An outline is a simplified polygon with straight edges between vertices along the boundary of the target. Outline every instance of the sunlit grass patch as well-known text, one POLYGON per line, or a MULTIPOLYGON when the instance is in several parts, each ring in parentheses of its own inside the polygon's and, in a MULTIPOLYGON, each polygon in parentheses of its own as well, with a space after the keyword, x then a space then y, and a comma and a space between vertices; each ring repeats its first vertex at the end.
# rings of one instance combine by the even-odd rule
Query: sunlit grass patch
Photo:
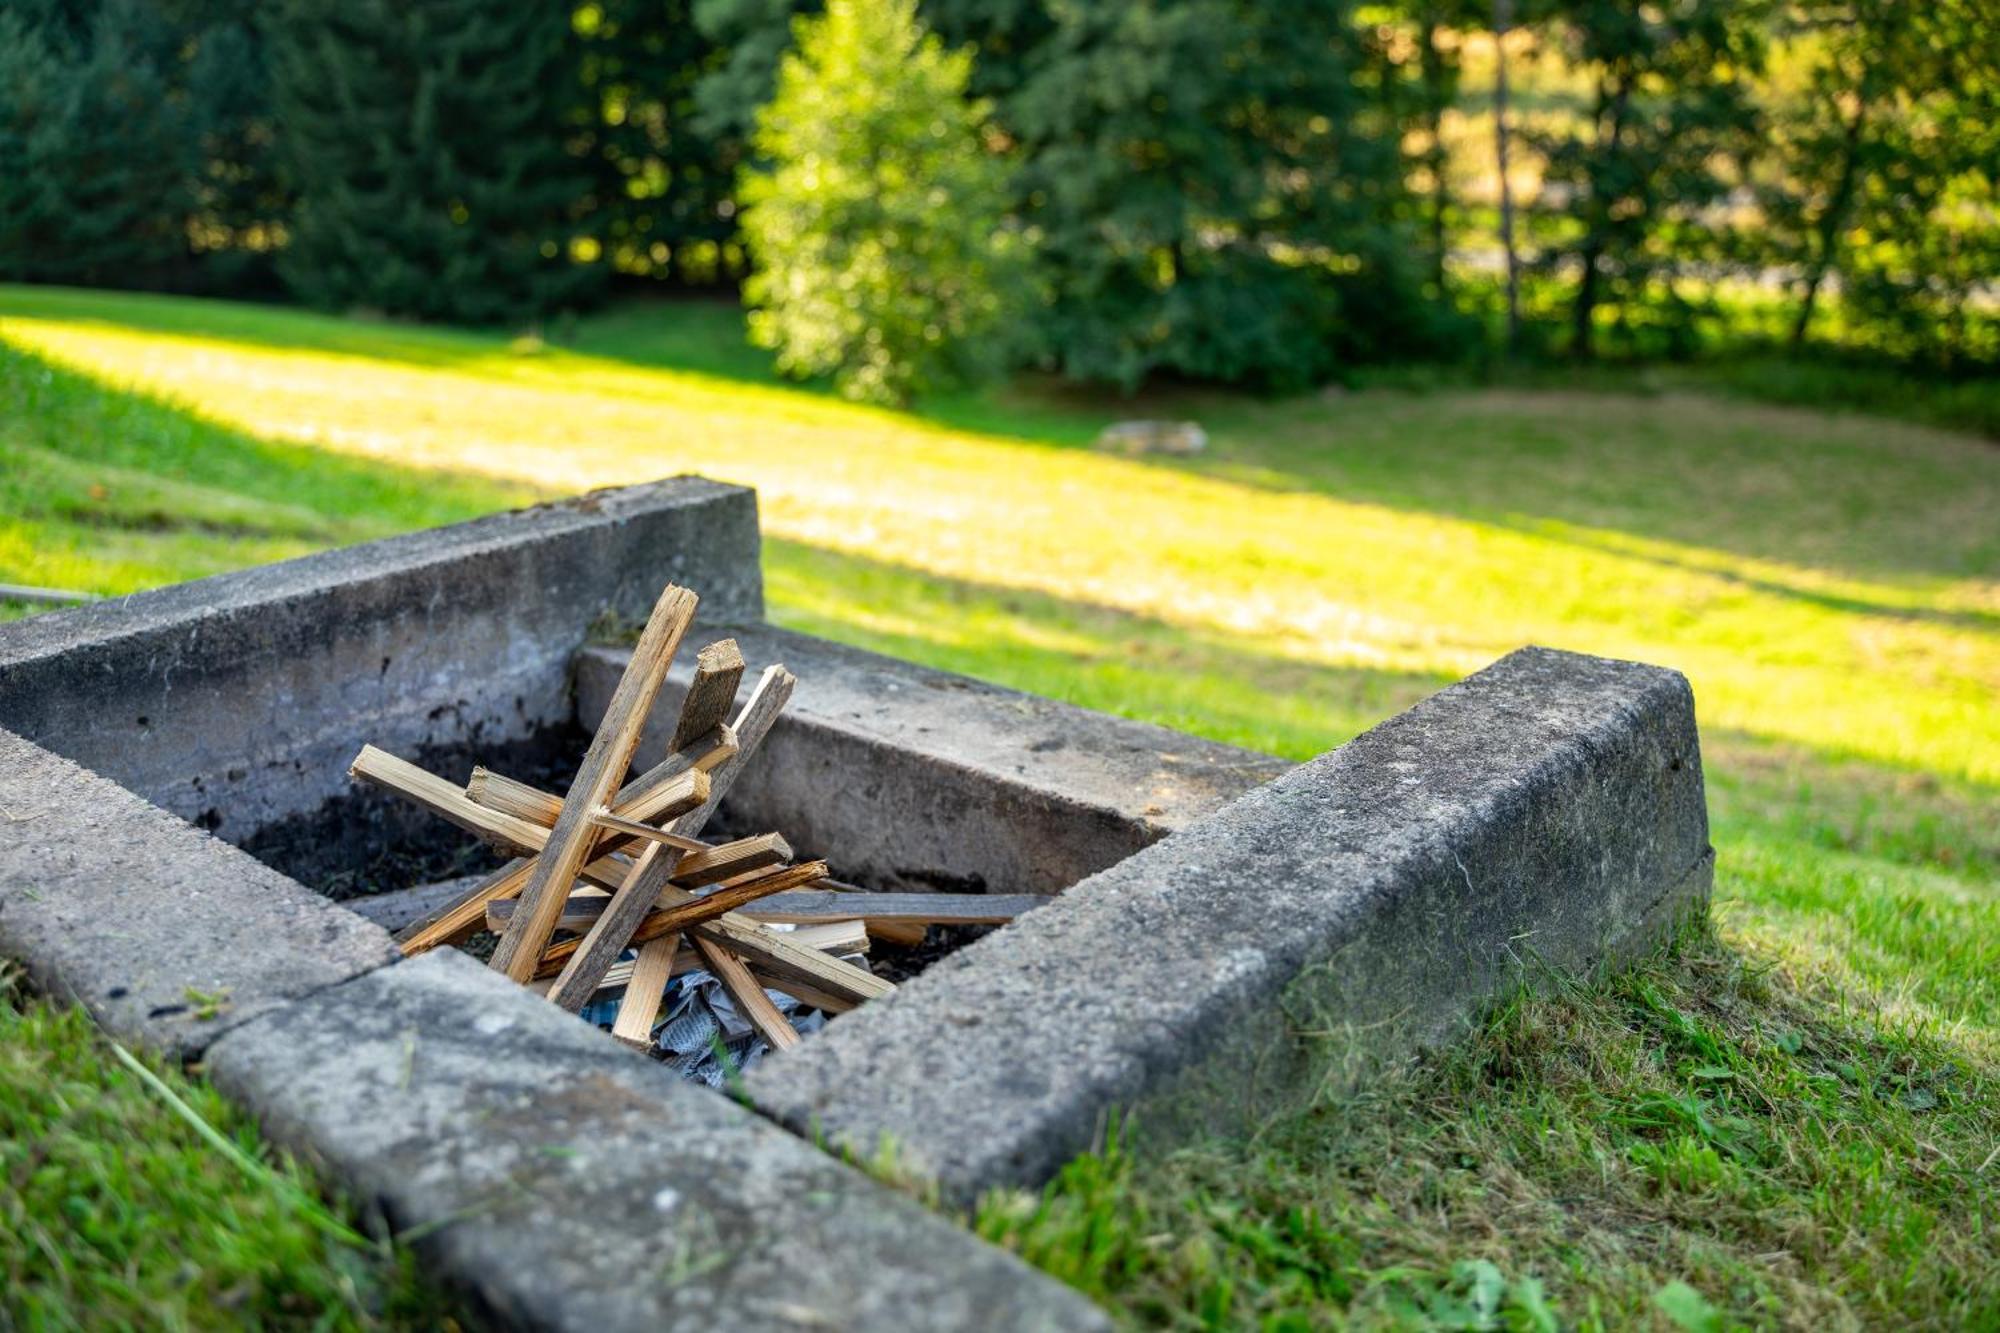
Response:
POLYGON ((1264 1327, 1589 1328, 1733 1326, 1740 1321, 1804 1330, 1854 1325, 1982 1328, 2000 1316, 2000 1256, 1988 1155, 2000 1136, 1992 1073, 1932 1032, 1825 1005, 1697 931, 1671 955, 1614 979, 1516 999, 1469 1039, 1408 1072, 1386 1071, 1351 1093, 1269 1126, 1252 1141, 1206 1144, 1162 1157, 1130 1154, 1120 1142, 1075 1163, 1043 1194, 996 1193, 979 1210, 978 1229, 1123 1312, 1128 1321, 1264 1327))
POLYGON ((1718 849, 1716 932, 1629 976, 1521 1000, 1465 1045, 1243 1142, 1161 1158, 1116 1152, 1076 1163, 1045 1199, 995 1199, 981 1225, 1136 1321, 1179 1324, 1675 1327, 1977 1326, 2000 1322, 1994 1289, 1995 1072, 2000 1056, 2000 831, 2000 454, 1980 441, 1917 427, 1653 391, 1385 390, 1264 403, 1177 390, 1134 404, 1034 383, 896 414, 777 384, 741 349, 735 313, 717 306, 632 307, 583 323, 569 348, 211 303, 0 287, 0 579, 113 593, 485 512, 551 493, 693 470, 758 486, 772 618, 794 628, 1295 759, 1308 759, 1529 640, 1683 668, 1696 691, 1718 849), (1192 463, 1105 457, 1083 447, 1108 419, 1199 416, 1216 444, 1192 463))

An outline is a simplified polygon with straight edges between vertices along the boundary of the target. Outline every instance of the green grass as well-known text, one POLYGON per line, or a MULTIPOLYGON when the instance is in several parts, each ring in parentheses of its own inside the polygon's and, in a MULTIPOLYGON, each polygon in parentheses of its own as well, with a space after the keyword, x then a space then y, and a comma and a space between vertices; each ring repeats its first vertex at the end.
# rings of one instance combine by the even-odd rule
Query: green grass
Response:
POLYGON ((0 287, 0 580, 117 592, 572 490, 694 470, 759 487, 773 618, 793 627, 1297 758, 1317 753, 1526 640, 1667 663, 1688 671, 1698 697, 1718 852, 1717 927, 1631 974, 1519 1000, 1465 1045, 1241 1142, 1164 1155, 1111 1150, 1078 1163, 1043 1197, 989 1199, 978 1225, 1141 1323, 1538 1327, 1543 1307, 1563 1326, 1975 1326, 2000 1321, 2000 1242, 1993 1233, 2000 1055, 2000 709, 2000 453, 1978 439, 1908 424, 1758 404, 1674 387, 1372 389, 1333 397, 1264 402, 1184 391, 1113 403, 1037 382, 891 414, 773 381, 725 306, 631 307, 583 323, 565 348, 215 303, 0 287), (1085 447, 1106 420, 1143 413, 1198 416, 1216 445, 1186 464, 1104 457, 1085 447))
POLYGON ((25 1329, 222 1327, 343 1329, 439 1327, 451 1320, 401 1251, 366 1243, 320 1205, 311 1176, 283 1157, 265 1162, 252 1122, 210 1089, 148 1059, 137 1072, 95 1031, 82 1011, 23 996, 0 969, 0 1277, 5 1281, 0 1326, 25 1329), (196 1130, 166 1099, 169 1094, 224 1138, 221 1147, 196 1130))

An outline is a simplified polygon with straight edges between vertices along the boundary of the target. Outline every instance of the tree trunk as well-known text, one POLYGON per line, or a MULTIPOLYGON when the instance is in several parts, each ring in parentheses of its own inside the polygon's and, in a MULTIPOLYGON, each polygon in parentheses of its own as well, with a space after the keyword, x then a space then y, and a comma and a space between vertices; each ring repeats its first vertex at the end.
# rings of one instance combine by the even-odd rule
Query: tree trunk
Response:
POLYGON ((1430 223, 1433 279, 1441 295, 1446 285, 1448 184, 1446 177, 1447 157, 1442 138, 1442 120, 1449 99, 1444 52, 1436 44, 1440 29, 1434 7, 1426 6, 1423 19, 1421 62, 1425 94, 1426 127, 1429 137, 1428 165, 1432 176, 1432 191, 1430 223))
POLYGON ((1493 0, 1493 25, 1496 41, 1495 124, 1496 163, 1499 181, 1500 235, 1504 253, 1506 288, 1506 347, 1511 352, 1517 349, 1519 341, 1519 296, 1518 263, 1514 232, 1514 208, 1509 178, 1508 79, 1504 42, 1512 24, 1513 0, 1493 0))
POLYGON ((1845 130, 1841 166, 1834 190, 1815 227, 1817 249, 1810 266, 1800 306, 1790 334, 1790 348, 1795 354, 1803 349, 1809 326, 1815 310, 1816 299, 1826 277, 1834 266, 1840 234, 1851 206, 1868 106, 1865 78, 1858 93, 1856 109, 1845 130))

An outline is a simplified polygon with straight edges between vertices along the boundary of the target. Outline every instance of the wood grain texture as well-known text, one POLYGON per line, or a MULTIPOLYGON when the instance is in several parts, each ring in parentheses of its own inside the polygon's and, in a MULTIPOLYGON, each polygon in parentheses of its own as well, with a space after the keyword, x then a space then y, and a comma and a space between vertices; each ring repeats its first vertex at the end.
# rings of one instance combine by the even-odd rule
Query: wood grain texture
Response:
MULTIPOLYGON (((641 943, 721 917, 762 896, 785 891, 824 873, 824 863, 814 862, 797 866, 776 868, 757 878, 700 897, 663 883, 657 898, 658 905, 627 931, 625 945, 641 943)), ((543 954, 540 972, 560 963, 566 975, 609 914, 617 908, 615 895, 584 939, 555 942, 543 954)))
POLYGON ((651 1044, 651 1034, 662 1004, 666 987, 672 975, 675 958, 681 952, 679 939, 663 936, 642 946, 633 961, 624 996, 612 1029, 614 1037, 643 1049, 651 1044))
MULTIPOLYGON (((530 980, 552 933, 570 888, 596 843, 597 830, 590 820, 590 812, 607 803, 622 783, 647 718, 673 656, 694 615, 697 599, 689 590, 669 584, 658 600, 566 796, 564 806, 521 894, 521 904, 489 965, 518 982, 530 980)), ((630 878, 620 894, 632 889, 630 878)))
POLYGON ((697 656, 695 673, 667 749, 673 753, 727 720, 745 669, 745 661, 735 639, 723 639, 700 650, 697 656))
MULTIPOLYGON (((578 1012, 597 989, 601 979, 633 940, 637 930, 655 906, 682 852, 653 842, 645 847, 624 884, 610 898, 601 914, 581 940, 569 942, 574 946, 547 998, 570 1012, 578 1012)), ((530 963, 530 976, 546 967, 546 950, 530 963)), ((552 921, 560 916, 563 901, 558 901, 552 921)), ((525 907, 516 907, 517 918, 525 907)), ((510 933, 516 922, 509 920, 510 933)))
POLYGON ((698 836, 760 745, 791 697, 797 681, 781 664, 772 664, 761 676, 750 698, 732 724, 737 740, 737 752, 718 766, 712 775, 710 796, 702 806, 675 819, 668 827, 672 832, 686 836, 698 836))
POLYGON ((694 944, 709 971, 716 976, 736 1004, 739 1011, 776 1050, 795 1048, 801 1038, 765 992, 760 982, 731 950, 710 940, 697 937, 694 944))

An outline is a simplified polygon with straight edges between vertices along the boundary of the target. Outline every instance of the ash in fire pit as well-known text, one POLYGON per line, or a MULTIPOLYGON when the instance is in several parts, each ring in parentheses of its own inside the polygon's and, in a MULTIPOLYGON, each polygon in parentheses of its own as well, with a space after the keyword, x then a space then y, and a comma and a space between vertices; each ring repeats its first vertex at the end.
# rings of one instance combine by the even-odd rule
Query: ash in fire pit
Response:
POLYGON ((396 938, 407 957, 493 931, 489 966, 710 1083, 719 1082, 729 1065, 746 1066, 770 1048, 787 1049, 835 1015, 896 989, 867 964, 872 937, 897 946, 896 974, 907 975, 920 963, 932 924, 963 929, 1002 922, 1034 903, 977 895, 868 894, 829 878, 826 861, 793 862, 792 848, 776 830, 715 843, 698 837, 790 698, 796 680, 781 664, 768 667, 733 722, 727 718, 746 666, 734 639, 703 648, 663 761, 625 781, 639 737, 696 607, 695 594, 670 584, 655 607, 565 797, 480 766, 462 787, 370 745, 350 765, 351 776, 414 802, 515 858, 402 930, 396 938))

